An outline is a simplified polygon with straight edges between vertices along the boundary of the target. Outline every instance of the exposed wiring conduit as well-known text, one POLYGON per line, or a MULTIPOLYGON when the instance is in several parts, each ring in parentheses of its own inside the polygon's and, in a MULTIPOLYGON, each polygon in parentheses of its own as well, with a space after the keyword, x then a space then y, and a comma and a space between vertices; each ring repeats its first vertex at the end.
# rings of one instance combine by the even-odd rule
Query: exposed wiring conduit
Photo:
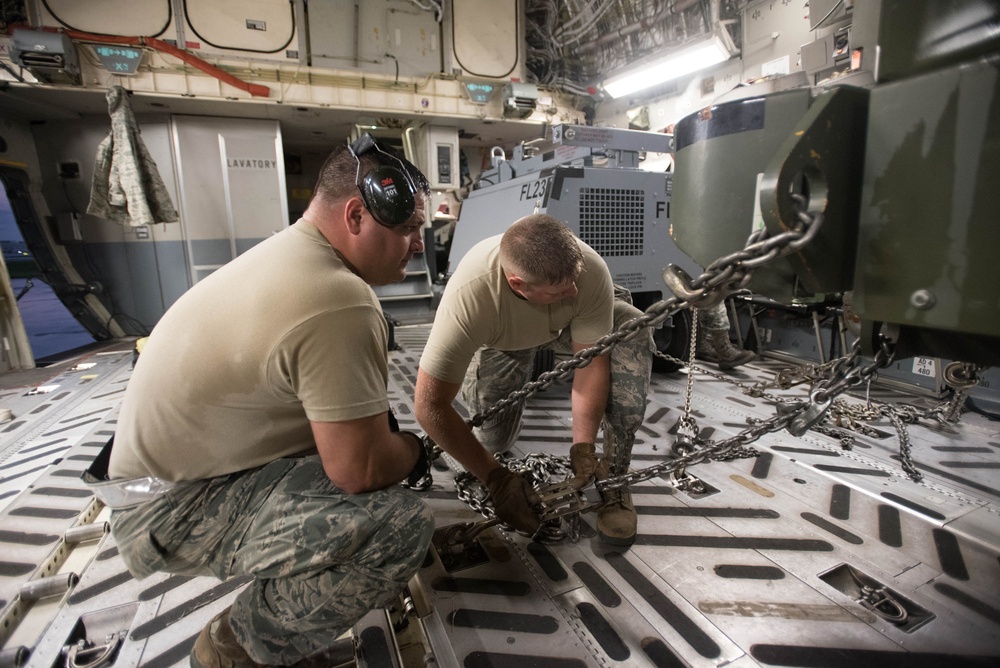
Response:
POLYGON ((592 12, 590 17, 581 18, 582 14, 575 16, 568 22, 554 32, 553 37, 556 46, 563 47, 580 40, 601 19, 614 4, 614 0, 609 0, 592 12), (583 25, 570 25, 575 22, 583 25))
POLYGON ((657 23, 672 15, 678 14, 696 4, 699 0, 679 0, 651 18, 642 20, 623 27, 582 46, 580 50, 583 53, 591 52, 611 42, 618 40, 622 37, 632 34, 641 30, 647 30, 657 23))
POLYGON ((440 24, 443 18, 443 12, 440 0, 430 0, 432 6, 425 5, 419 0, 410 0, 411 3, 426 11, 434 11, 436 22, 440 24))

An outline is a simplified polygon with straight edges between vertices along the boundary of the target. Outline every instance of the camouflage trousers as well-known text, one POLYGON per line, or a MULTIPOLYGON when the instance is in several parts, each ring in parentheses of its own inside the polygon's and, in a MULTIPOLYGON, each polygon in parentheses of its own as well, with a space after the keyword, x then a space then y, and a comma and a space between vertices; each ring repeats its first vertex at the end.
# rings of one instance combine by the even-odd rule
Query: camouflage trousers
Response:
MULTIPOLYGON (((644 419, 652 359, 652 330, 647 328, 638 332, 633 339, 617 344, 610 352, 610 386, 603 424, 604 430, 604 455, 614 476, 627 471, 636 432, 644 419)), ((542 349, 568 353, 573 351, 568 327, 556 339, 539 347, 525 350, 505 351, 483 348, 476 353, 463 381, 462 394, 466 406, 473 415, 490 407, 529 381, 533 370, 536 351, 542 349)), ((520 404, 502 412, 474 430, 474 434, 487 450, 495 454, 507 451, 515 444, 520 432, 524 405, 520 404)), ((628 292, 616 286, 616 299, 614 309, 614 329, 643 313, 632 305, 628 292)))
POLYGON ((212 575, 223 580, 246 574, 255 576, 234 600, 230 619, 236 638, 257 663, 286 666, 326 647, 370 610, 385 606, 400 593, 426 556, 434 524, 428 507, 412 492, 397 486, 370 493, 348 495, 333 484, 326 475, 318 456, 279 459, 260 468, 182 485, 133 509, 113 511, 111 522, 113 534, 126 565, 138 579, 158 571, 186 575, 212 575))
POLYGON ((725 300, 712 307, 697 310, 700 326, 707 330, 724 330, 728 332, 730 328, 730 322, 725 300))

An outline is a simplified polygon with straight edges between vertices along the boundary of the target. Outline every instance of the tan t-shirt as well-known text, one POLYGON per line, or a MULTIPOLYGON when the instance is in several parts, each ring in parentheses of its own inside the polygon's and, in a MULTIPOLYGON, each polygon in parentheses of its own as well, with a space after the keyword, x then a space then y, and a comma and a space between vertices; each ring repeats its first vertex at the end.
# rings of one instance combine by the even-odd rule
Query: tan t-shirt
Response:
POLYGON ((202 479, 263 465, 275 459, 316 448, 309 422, 345 421, 387 411, 387 326, 373 290, 347 267, 318 229, 301 220, 222 267, 183 295, 158 322, 140 356, 123 399, 110 466, 112 478, 153 475, 171 481, 202 479))
POLYGON ((476 351, 482 347, 508 351, 529 349, 553 341, 568 325, 573 343, 591 344, 612 331, 614 294, 610 273, 603 259, 586 244, 578 240, 584 254, 585 268, 577 281, 578 296, 550 305, 532 304, 515 294, 507 283, 499 264, 499 247, 502 234, 477 243, 465 256, 449 280, 437 311, 432 329, 420 361, 420 368, 440 381, 460 383, 476 351))

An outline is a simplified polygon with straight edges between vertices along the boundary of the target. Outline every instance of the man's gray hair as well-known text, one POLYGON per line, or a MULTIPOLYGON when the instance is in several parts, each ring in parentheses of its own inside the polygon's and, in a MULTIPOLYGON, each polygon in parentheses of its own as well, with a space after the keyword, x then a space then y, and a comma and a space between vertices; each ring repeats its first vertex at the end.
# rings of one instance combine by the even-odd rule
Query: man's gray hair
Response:
POLYGON ((569 228, 556 218, 545 214, 532 214, 517 220, 505 231, 500 244, 500 264, 507 272, 515 274, 531 285, 554 285, 576 280, 584 269, 584 256, 577 239, 569 228))

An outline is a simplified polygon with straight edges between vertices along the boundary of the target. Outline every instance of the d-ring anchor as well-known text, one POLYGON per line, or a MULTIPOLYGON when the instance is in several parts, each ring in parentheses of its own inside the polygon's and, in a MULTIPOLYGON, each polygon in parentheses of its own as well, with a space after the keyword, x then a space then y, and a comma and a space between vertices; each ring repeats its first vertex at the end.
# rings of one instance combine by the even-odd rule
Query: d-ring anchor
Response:
POLYGON ((87 639, 81 639, 74 645, 66 647, 66 659, 65 664, 66 668, 98 668, 108 663, 123 638, 119 633, 112 633, 107 636, 105 644, 87 646, 87 639))
POLYGON ((877 589, 867 585, 863 585, 859 597, 855 600, 867 609, 891 623, 898 625, 905 624, 908 618, 908 613, 902 605, 884 586, 877 589))

